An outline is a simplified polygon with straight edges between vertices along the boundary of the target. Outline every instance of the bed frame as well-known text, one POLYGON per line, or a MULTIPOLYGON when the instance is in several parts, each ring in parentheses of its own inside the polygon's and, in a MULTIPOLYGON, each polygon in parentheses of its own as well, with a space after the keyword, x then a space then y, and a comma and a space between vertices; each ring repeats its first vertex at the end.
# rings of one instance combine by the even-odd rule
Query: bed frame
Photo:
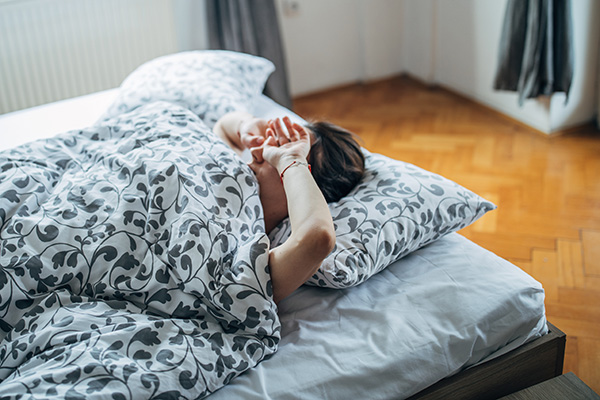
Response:
POLYGON ((410 400, 421 399, 496 399, 552 378, 562 374, 565 350, 566 335, 552 324, 548 323, 549 333, 506 354, 475 367, 467 369, 451 377, 444 379, 409 398, 410 400))

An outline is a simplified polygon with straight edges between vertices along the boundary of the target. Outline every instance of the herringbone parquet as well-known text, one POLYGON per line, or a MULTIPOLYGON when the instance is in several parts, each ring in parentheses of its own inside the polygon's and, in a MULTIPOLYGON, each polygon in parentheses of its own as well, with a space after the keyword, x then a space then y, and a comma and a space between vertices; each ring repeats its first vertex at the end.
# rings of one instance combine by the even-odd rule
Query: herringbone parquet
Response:
POLYGON ((446 90, 427 87, 407 77, 398 77, 384 81, 339 88, 296 98, 293 109, 306 119, 325 119, 360 134, 366 149, 415 164, 451 179, 496 203, 498 208, 461 232, 464 236, 516 264, 543 284, 546 291, 547 318, 567 334, 567 345, 564 372, 573 371, 595 391, 600 393, 600 133, 591 125, 562 135, 546 136, 446 90))

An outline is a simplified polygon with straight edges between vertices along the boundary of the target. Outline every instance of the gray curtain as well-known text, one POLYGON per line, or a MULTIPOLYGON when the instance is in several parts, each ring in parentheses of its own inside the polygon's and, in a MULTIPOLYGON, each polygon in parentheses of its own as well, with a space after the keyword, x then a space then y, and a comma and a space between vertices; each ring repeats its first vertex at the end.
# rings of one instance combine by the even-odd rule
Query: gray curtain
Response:
POLYGON ((532 98, 542 95, 550 95, 555 92, 565 92, 568 98, 572 80, 574 59, 573 50, 573 38, 570 0, 509 0, 507 4, 500 46, 499 62, 493 87, 498 90, 506 90, 518 92, 519 105, 523 105, 525 99, 532 98))
POLYGON ((279 30, 278 19, 274 0, 206 0, 209 37, 209 44, 212 49, 220 49, 238 51, 263 57, 275 63, 276 69, 267 82, 264 93, 280 104, 291 109, 292 103, 289 91, 282 43, 279 30))

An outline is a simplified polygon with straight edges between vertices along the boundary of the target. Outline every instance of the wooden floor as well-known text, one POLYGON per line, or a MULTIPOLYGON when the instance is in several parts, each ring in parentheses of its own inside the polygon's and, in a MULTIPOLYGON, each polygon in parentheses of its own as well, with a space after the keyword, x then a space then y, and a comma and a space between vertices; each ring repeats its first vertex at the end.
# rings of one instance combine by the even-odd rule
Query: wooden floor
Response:
POLYGON ((600 394, 600 134, 592 125, 570 133, 549 137, 446 90, 427 87, 405 76, 369 84, 344 87, 294 99, 294 111, 306 119, 326 119, 361 135, 364 147, 372 151, 412 163, 451 179, 496 203, 499 208, 460 232, 466 237, 517 265, 541 282, 545 288, 548 319, 568 335, 564 373, 571 371, 600 394))

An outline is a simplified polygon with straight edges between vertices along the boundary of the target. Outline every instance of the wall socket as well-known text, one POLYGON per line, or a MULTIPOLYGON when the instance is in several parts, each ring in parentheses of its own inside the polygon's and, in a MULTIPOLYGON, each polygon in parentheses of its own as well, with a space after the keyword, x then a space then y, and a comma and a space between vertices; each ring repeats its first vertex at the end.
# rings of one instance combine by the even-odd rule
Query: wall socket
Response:
POLYGON ((300 5, 299 1, 295 0, 284 0, 282 1, 283 5, 283 11, 285 16, 290 17, 294 17, 299 15, 300 11, 300 5))

